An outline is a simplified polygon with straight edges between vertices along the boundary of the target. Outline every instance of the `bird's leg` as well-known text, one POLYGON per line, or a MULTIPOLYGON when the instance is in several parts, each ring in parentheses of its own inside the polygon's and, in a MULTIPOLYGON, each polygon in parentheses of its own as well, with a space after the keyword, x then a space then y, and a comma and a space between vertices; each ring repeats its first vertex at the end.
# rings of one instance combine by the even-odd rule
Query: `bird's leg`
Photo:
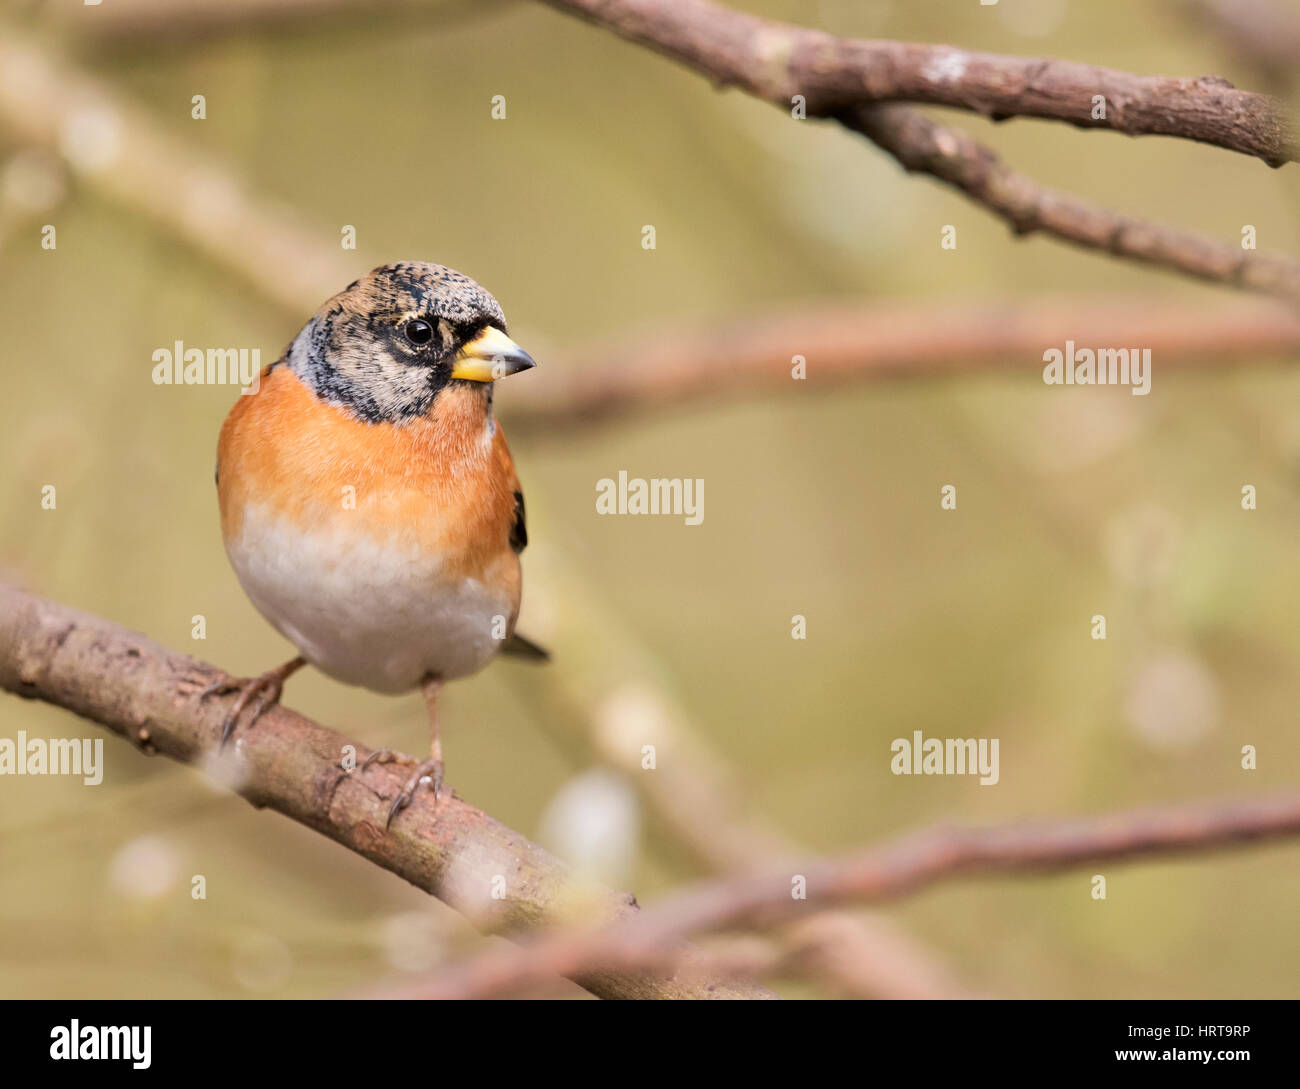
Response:
POLYGON ((280 700, 284 682, 307 663, 301 656, 295 658, 254 678, 242 679, 223 677, 211 683, 200 692, 198 697, 201 702, 213 694, 240 693, 223 720, 220 744, 224 745, 233 731, 239 717, 245 708, 256 696, 256 702, 246 724, 250 726, 258 720, 264 712, 280 700))
MULTIPOLYGON (((386 822, 386 828, 396 815, 410 804, 415 792, 422 783, 429 783, 436 802, 440 795, 444 772, 437 706, 438 695, 442 686, 441 680, 427 677, 422 684, 422 690, 428 711, 431 731, 431 754, 429 758, 416 764, 404 787, 392 804, 386 822)), ((381 749, 371 753, 361 765, 361 771, 372 764, 413 762, 410 756, 388 749, 381 749)))

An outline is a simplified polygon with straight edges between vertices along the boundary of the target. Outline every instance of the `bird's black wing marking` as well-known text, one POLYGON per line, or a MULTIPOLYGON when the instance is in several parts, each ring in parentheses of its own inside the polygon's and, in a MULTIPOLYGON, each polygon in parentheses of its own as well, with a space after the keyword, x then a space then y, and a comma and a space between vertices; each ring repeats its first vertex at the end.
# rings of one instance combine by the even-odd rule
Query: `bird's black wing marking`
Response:
POLYGON ((509 534, 509 543, 515 554, 522 553, 528 542, 526 526, 524 497, 521 491, 517 490, 514 492, 515 506, 513 520, 509 534))
MULTIPOLYGON (((550 655, 544 648, 516 632, 512 632, 502 647, 502 653, 511 656, 539 662, 549 661, 550 655)), ((521 491, 517 489, 514 492, 515 505, 514 516, 509 535, 509 544, 516 554, 521 553, 527 544, 527 536, 524 499, 521 491)))

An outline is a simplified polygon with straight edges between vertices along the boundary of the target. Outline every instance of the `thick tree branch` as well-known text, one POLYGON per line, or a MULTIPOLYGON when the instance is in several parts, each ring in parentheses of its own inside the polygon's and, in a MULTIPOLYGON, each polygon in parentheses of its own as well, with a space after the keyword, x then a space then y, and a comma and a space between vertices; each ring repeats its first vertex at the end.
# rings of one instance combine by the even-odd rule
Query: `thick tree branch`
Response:
MULTIPOLYGON (((110 729, 149 753, 158 752, 180 762, 218 768, 220 777, 256 806, 275 810, 323 834, 456 908, 484 931, 514 935, 556 922, 576 909, 606 922, 637 912, 632 897, 580 882, 544 850, 452 794, 435 804, 422 797, 385 830, 386 812, 407 774, 399 768, 376 766, 363 773, 343 771, 340 765, 350 745, 359 763, 368 748, 287 709, 274 707, 222 754, 216 745, 227 700, 198 701, 198 689, 219 674, 211 666, 173 652, 115 624, 0 584, 0 688, 61 706, 110 729), (494 899, 493 884, 504 882, 504 899, 494 899)), ((639 972, 582 972, 575 980, 604 998, 771 998, 773 994, 760 987, 705 978, 689 968, 698 953, 686 952, 681 980, 639 972)))
POLYGON ((1058 120, 1080 127, 1109 129, 1131 135, 1165 135, 1201 142, 1260 158, 1274 166, 1296 158, 1296 137, 1281 105, 1266 96, 1237 90, 1216 76, 1187 79, 1145 76, 1050 58, 1029 58, 973 52, 937 45, 839 38, 821 31, 771 21, 704 0, 542 0, 554 8, 577 15, 682 62, 723 85, 733 85, 788 109, 793 95, 804 95, 810 115, 833 116, 855 106, 886 102, 908 102, 960 108, 999 120, 1017 116, 1058 120), (1108 104, 1105 118, 1093 118, 1093 97, 1103 95, 1108 104))
POLYGON ((627 920, 601 929, 570 929, 537 939, 522 948, 497 949, 446 967, 436 980, 409 989, 407 997, 444 998, 484 997, 506 993, 557 974, 567 975, 593 966, 663 970, 675 962, 674 946, 684 935, 733 926, 763 926, 839 904, 877 902, 958 877, 1054 872, 1072 867, 1178 855, 1300 836, 1300 795, 1293 794, 1262 801, 1206 804, 1151 809, 1084 819, 984 828, 934 828, 836 859, 819 859, 762 873, 707 882, 681 892, 627 920), (792 898, 793 878, 798 874, 806 880, 806 899, 792 898))
POLYGON ((1130 133, 1178 136, 1258 156, 1276 166, 1295 158, 1295 140, 1279 104, 1265 96, 1235 91, 1222 79, 1178 80, 1139 76, 1060 61, 975 54, 946 47, 839 39, 821 32, 773 22, 698 0, 542 0, 680 61, 721 85, 734 85, 787 109, 794 94, 806 97, 808 115, 834 119, 869 138, 910 171, 925 172, 955 187, 1008 222, 1016 233, 1043 232, 1080 246, 1241 288, 1300 301, 1300 261, 1289 257, 1257 255, 1192 232, 1121 216, 1097 204, 1045 188, 1003 164, 995 153, 961 131, 932 122, 897 102, 907 101, 961 107, 996 118, 1018 115, 1050 118, 1130 133), (1092 96, 1107 96, 1107 118, 1091 119, 1092 96))

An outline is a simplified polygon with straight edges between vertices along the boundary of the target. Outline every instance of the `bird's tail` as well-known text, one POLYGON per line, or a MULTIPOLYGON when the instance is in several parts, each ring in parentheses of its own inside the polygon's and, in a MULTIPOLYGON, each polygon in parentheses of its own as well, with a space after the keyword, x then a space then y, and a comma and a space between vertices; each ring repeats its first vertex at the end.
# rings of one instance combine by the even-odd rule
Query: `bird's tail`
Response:
POLYGON ((502 650, 503 654, 527 660, 539 662, 548 662, 552 656, 547 650, 516 632, 505 641, 502 650))

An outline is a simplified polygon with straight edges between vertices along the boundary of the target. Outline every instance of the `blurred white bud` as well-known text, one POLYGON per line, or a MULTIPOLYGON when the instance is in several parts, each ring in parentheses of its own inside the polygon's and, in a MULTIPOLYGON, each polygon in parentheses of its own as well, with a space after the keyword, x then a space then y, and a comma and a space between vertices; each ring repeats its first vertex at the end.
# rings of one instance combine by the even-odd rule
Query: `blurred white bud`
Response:
POLYGON ((112 887, 124 897, 137 900, 150 900, 159 898, 175 889, 180 876, 181 862, 180 854, 168 840, 156 835, 145 835, 128 842, 112 857, 109 867, 109 877, 112 887))
POLYGON ((626 756, 629 768, 639 762, 642 747, 646 745, 660 746, 665 743, 671 728, 670 713, 661 697, 649 686, 631 682, 616 690, 605 698, 597 708, 595 714, 598 727, 609 750, 626 756))
POLYGON ((608 769, 592 769, 570 780, 557 792, 542 814, 539 838, 546 847, 575 869, 610 884, 623 885, 631 877, 637 860, 640 829, 640 805, 634 790, 622 776, 608 769))
POLYGON ((1199 659, 1183 652, 1169 652, 1145 663, 1130 683, 1125 700, 1124 713, 1130 727, 1150 748, 1166 751, 1189 747, 1202 739, 1218 724, 1220 712, 1219 686, 1209 668, 1199 659))
POLYGON ((87 172, 101 171, 113 165, 121 154, 122 134, 122 123, 117 113, 106 105, 90 104, 73 111, 65 118, 59 134, 60 151, 75 169, 87 172))
POLYGON ((207 748, 194 763, 208 789, 218 794, 239 793, 248 781, 250 772, 245 756, 242 738, 236 737, 223 746, 207 748))

